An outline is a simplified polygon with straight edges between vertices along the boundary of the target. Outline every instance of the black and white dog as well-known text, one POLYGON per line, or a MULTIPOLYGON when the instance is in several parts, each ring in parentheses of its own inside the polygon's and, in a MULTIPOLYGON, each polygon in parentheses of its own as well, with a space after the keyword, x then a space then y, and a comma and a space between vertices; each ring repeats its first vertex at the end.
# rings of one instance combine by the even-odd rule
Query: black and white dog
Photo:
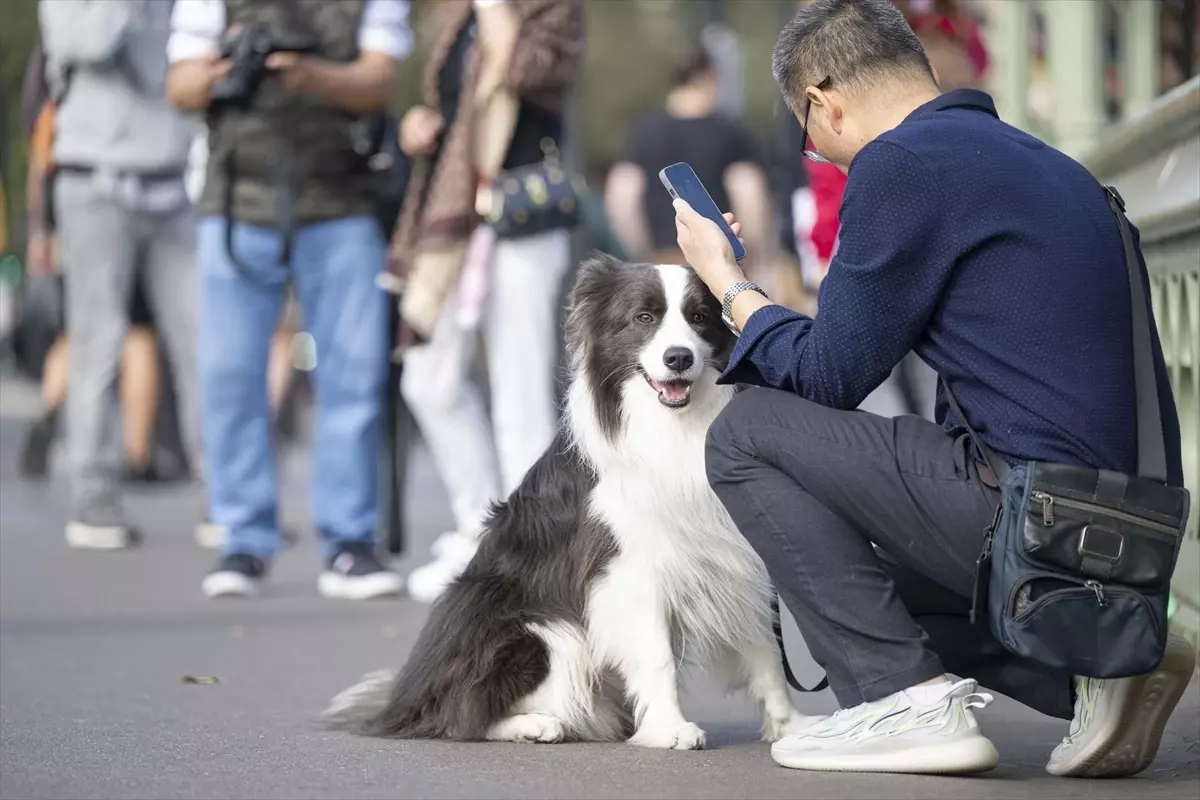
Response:
POLYGON ((764 565, 738 532, 707 483, 704 465, 705 432, 734 392, 715 383, 735 340, 720 319, 720 307, 690 268, 674 266, 629 265, 600 255, 582 266, 571 297, 567 344, 572 374, 564 430, 509 499, 494 509, 478 552, 463 575, 437 603, 400 675, 376 673, 334 698, 325 718, 336 726, 383 737, 546 742, 625 739, 646 747, 692 749, 704 747, 706 734, 682 715, 678 697, 679 667, 685 659, 718 669, 734 688, 744 688, 764 706, 766 739, 774 740, 812 722, 797 712, 789 697, 773 631, 772 588, 764 565))

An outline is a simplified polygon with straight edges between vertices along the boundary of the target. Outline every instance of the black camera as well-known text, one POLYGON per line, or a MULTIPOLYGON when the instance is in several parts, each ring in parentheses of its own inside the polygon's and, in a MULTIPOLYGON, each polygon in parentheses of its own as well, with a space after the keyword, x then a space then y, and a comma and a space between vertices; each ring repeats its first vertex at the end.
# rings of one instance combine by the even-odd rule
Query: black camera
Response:
POLYGON ((213 86, 210 105, 215 106, 246 108, 251 104, 264 78, 269 71, 266 65, 267 57, 277 52, 313 53, 318 49, 315 39, 300 38, 282 39, 274 37, 263 25, 251 24, 231 29, 223 38, 221 45, 221 57, 233 61, 229 72, 213 86))

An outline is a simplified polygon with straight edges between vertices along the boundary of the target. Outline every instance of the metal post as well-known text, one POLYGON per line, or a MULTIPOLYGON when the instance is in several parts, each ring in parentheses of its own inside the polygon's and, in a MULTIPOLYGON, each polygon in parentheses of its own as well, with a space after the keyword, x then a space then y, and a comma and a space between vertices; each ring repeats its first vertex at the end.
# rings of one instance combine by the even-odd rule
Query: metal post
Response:
POLYGON ((1101 23, 1105 5, 1091 0, 1055 0, 1042 5, 1047 18, 1050 70, 1052 79, 1056 112, 1054 119, 1056 145, 1068 155, 1077 156, 1087 151, 1097 140, 1106 118, 1104 107, 1104 42, 1101 23))
POLYGON ((986 9, 992 24, 992 39, 994 43, 991 48, 996 64, 992 79, 999 112, 1002 119, 1016 128, 1028 129, 1029 117, 1027 98, 1030 81, 1032 6, 1031 0, 993 0, 986 9))
POLYGON ((1159 94, 1160 50, 1160 2, 1156 0, 1129 0, 1121 6, 1122 17, 1121 22, 1122 72, 1124 92, 1123 117, 1129 119, 1139 116, 1159 94))

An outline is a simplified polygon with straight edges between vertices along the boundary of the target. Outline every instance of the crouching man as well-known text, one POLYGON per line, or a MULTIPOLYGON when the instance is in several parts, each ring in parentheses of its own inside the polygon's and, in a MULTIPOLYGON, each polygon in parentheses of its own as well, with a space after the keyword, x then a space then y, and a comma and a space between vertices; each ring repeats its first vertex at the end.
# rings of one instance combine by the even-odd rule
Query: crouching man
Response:
MULTIPOLYGON (((1046 714, 1071 720, 1066 737, 1050 756, 1047 771, 1062 776, 1121 777, 1144 770, 1155 757, 1161 734, 1192 675, 1196 655, 1184 641, 1170 638, 1158 667, 1148 674, 1108 681, 1071 674, 1010 653, 983 626, 969 624, 974 568, 999 500, 996 476, 980 454, 995 451, 997 467, 1034 461, 1134 475, 1140 466, 1130 274, 1120 228, 1104 188, 1076 161, 1000 121, 990 96, 967 88, 942 94, 917 37, 888 0, 815 0, 784 29, 774 51, 775 78, 815 149, 805 155, 834 163, 849 175, 841 211, 841 243, 822 286, 816 319, 773 305, 740 271, 718 226, 677 202, 679 247, 724 307, 740 337, 723 380, 761 386, 738 394, 711 428, 707 452, 709 480, 742 532, 759 553, 844 710, 774 745, 773 756, 780 764, 798 769, 937 773, 976 772, 994 767, 998 756, 972 716, 992 698, 976 690, 976 680, 1046 714), (889 419, 853 410, 911 349, 927 362, 959 399, 967 420, 947 414, 945 392, 939 393, 938 425, 913 416, 889 419), (980 433, 974 445, 963 424, 980 433)), ((1166 487, 1182 486, 1179 421, 1148 302, 1150 386, 1157 388, 1166 487)), ((1134 274, 1146 280, 1133 233, 1134 274)))

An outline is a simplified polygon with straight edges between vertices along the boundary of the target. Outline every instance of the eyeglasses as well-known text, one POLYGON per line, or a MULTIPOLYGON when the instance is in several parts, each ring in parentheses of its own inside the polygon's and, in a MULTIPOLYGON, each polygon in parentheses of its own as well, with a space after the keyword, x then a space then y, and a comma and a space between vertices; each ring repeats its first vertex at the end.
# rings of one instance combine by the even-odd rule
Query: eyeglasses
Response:
MULTIPOLYGON (((808 128, 809 116, 811 112, 812 101, 808 100, 803 121, 801 133, 805 148, 802 152, 803 156, 811 160, 816 163, 831 163, 827 159, 814 150, 807 149, 808 139, 808 128)), ((815 88, 823 91, 830 87, 832 80, 831 76, 826 76, 815 88)))

